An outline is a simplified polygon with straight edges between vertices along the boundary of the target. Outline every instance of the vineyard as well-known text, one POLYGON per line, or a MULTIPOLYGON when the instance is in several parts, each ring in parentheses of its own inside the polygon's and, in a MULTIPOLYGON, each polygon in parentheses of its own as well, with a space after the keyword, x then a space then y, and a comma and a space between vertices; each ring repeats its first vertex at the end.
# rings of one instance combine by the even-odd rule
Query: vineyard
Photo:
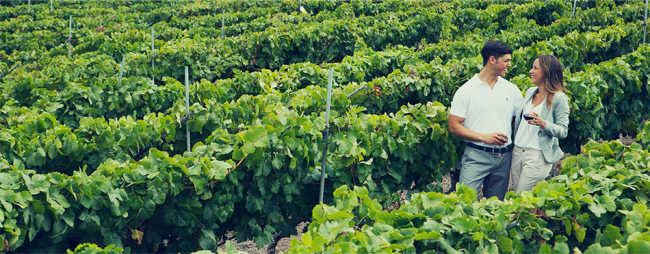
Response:
POLYGON ((596 0, 592 1, 418 0, 210 0, 110 0, 1 0, 0 6, 0 253, 128 253, 215 252, 224 244, 232 254, 236 252, 228 236, 240 241, 253 240, 259 248, 295 234, 297 224, 310 222, 300 240, 293 238, 288 253, 571 253, 638 253, 650 250, 650 152, 650 46, 646 43, 645 1, 596 0), (568 137, 559 142, 564 151, 572 154, 562 161, 561 175, 542 182, 530 192, 508 193, 505 200, 478 199, 475 190, 460 185, 450 194, 442 194, 442 177, 457 168, 466 143, 448 132, 449 105, 456 90, 482 69, 481 46, 494 39, 513 47, 512 64, 505 77, 524 91, 532 86, 528 72, 539 54, 553 54, 562 62, 571 111, 568 137), (617 140, 621 134, 637 138, 638 143, 627 145, 617 140), (321 174, 325 176, 323 202, 318 202, 321 174))

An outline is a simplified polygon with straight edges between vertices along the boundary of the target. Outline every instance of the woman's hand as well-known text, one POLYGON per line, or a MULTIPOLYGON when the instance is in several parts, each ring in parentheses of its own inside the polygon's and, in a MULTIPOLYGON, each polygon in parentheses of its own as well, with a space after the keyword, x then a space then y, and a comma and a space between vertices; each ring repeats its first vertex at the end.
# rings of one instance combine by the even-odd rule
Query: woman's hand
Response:
POLYGON ((532 118, 531 120, 527 120, 528 124, 533 125, 539 126, 543 129, 547 128, 546 127, 546 121, 542 119, 541 118, 537 113, 533 112, 531 112, 533 113, 528 115, 533 117, 532 118))

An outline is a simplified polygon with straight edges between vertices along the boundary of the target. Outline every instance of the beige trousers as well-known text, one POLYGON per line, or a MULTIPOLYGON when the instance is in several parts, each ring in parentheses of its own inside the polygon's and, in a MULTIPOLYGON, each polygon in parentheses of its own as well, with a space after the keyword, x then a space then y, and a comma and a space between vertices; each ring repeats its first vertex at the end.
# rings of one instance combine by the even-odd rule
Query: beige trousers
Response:
POLYGON ((549 174, 553 166, 553 163, 547 163, 541 150, 529 149, 525 149, 515 146, 512 157, 511 168, 511 174, 515 192, 532 190, 537 184, 545 179, 549 174))

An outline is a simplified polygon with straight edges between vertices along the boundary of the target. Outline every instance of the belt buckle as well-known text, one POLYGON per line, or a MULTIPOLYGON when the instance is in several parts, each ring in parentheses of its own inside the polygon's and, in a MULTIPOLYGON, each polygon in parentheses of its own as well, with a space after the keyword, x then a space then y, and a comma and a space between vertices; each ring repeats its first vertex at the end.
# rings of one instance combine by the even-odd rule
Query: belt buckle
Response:
POLYGON ((501 148, 491 148, 492 150, 492 154, 495 155, 499 155, 501 154, 500 150, 501 152, 501 148))

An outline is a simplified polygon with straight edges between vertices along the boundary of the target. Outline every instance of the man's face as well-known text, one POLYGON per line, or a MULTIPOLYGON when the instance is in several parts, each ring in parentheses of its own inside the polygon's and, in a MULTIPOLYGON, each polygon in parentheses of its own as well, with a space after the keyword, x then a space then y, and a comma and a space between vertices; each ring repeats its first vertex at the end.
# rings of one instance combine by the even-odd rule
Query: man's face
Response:
POLYGON ((493 69, 498 76, 504 77, 507 71, 507 70, 511 65, 511 54, 506 54, 496 59, 492 57, 491 61, 493 69))

